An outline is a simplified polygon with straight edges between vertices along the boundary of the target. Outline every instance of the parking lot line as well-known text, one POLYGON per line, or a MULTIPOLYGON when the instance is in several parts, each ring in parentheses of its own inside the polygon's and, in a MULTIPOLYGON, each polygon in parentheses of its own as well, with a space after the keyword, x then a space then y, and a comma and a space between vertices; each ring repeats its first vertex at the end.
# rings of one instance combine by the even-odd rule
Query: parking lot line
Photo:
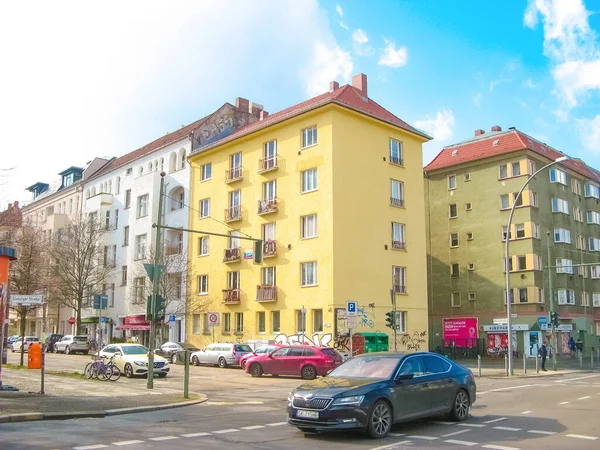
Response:
POLYGON ((555 432, 539 430, 529 430, 526 432, 534 434, 551 435, 558 434, 555 432))
POLYGON ((458 426, 465 427, 469 427, 482 428, 488 426, 484 424, 466 423, 460 423, 456 425, 458 426))
POLYGON ((500 426, 496 426, 498 427, 492 427, 497 430, 510 431, 519 431, 523 429, 519 428, 507 427, 500 426))
POLYGON ((149 438, 149 440, 156 441, 162 441, 178 439, 180 437, 176 436, 161 436, 163 437, 159 437, 149 438))
POLYGON ((219 430, 211 432, 214 434, 225 434, 240 431, 237 429, 222 429, 224 430, 219 430))
POLYGON ((101 444, 96 444, 94 445, 83 446, 77 447, 73 447, 73 450, 91 450, 96 449, 109 447, 107 445, 101 444))
POLYGON ((483 448, 493 449, 494 450, 520 450, 520 449, 515 447, 503 446, 491 444, 485 444, 487 445, 482 445, 483 448))
POLYGON ((593 436, 582 435, 574 434, 567 434, 566 436, 568 437, 580 439, 589 440, 597 440, 600 438, 593 436))
POLYGON ((416 435, 411 435, 406 437, 413 439, 427 440, 430 441, 436 440, 439 438, 437 437, 430 436, 416 435))
POLYGON ((127 441, 113 442, 112 445, 119 446, 132 445, 137 444, 145 442, 141 440, 129 440, 127 441))
POLYGON ((252 425, 254 426, 241 427, 242 430, 250 430, 264 428, 267 426, 263 425, 252 425))
POLYGON ((462 430, 446 434, 442 435, 442 437, 449 437, 454 436, 460 434, 466 433, 471 431, 473 431, 469 429, 466 429, 462 430))
POLYGON ((508 419, 505 417, 495 419, 482 422, 485 424, 489 424, 506 420, 508 419))
POLYGON ((273 423, 269 423, 265 425, 267 426, 278 426, 285 425, 288 423, 286 422, 277 422, 273 423))
POLYGON ((405 440, 403 441, 395 442, 395 443, 377 447, 369 449, 372 450, 385 450, 396 449, 399 445, 403 445, 410 444, 413 442, 409 440, 405 440))
POLYGON ((197 433, 193 433, 183 434, 182 437, 190 437, 188 438, 196 437, 207 436, 211 434, 212 433, 206 432, 195 432, 197 433))
POLYGON ((446 443, 453 444, 468 446, 478 445, 476 444, 478 443, 467 441, 457 440, 449 439, 451 440, 447 440, 443 441, 446 443))

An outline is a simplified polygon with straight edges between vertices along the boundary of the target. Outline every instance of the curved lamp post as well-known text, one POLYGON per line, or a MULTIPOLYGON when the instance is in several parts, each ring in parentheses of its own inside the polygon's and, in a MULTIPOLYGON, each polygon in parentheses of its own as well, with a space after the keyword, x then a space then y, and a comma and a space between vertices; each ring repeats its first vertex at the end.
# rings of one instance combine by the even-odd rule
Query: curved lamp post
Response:
MULTIPOLYGON (((510 376, 514 375, 513 365, 512 342, 512 323, 510 287, 510 274, 509 255, 510 229, 515 208, 517 201, 521 196, 523 191, 532 179, 541 172, 551 166, 569 159, 567 156, 562 156, 547 164, 532 174, 523 185, 514 199, 513 202, 508 221, 506 233, 505 256, 506 293, 506 298, 508 344, 507 354, 508 358, 508 369, 510 376)), ((550 297, 552 300, 552 292, 550 292, 550 297)))

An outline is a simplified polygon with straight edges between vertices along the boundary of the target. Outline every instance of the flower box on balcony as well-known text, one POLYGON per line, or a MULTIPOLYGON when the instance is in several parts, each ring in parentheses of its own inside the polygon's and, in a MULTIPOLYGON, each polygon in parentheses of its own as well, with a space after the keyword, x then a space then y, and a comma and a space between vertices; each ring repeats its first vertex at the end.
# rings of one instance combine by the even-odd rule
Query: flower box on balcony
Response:
POLYGON ((230 249, 225 249, 224 254, 223 262, 225 263, 229 263, 239 261, 241 260, 241 248, 232 248, 230 249))
POLYGON ((263 243, 263 258, 265 258, 277 256, 277 242, 274 240, 268 240, 263 243))
POLYGON ((256 300, 260 302, 277 301, 277 287, 270 285, 257 285, 257 295, 256 300))
POLYGON ((258 210, 257 214, 262 215, 277 212, 278 210, 278 206, 276 197, 271 199, 259 200, 258 203, 258 210))
POLYGON ((238 289, 224 289, 222 290, 223 294, 223 303, 228 304, 235 304, 240 303, 240 290, 238 289))

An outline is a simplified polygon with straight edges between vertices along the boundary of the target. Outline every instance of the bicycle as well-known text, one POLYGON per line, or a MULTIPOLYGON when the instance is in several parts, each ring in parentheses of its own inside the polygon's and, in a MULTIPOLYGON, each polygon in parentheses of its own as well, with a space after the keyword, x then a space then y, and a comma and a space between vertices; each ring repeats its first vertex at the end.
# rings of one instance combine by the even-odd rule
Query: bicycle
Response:
POLYGON ((117 381, 121 375, 120 369, 113 363, 114 356, 109 357, 105 356, 101 356, 93 362, 87 364, 84 370, 84 375, 86 379, 96 378, 101 381, 117 381), (106 364, 103 360, 108 358, 108 362, 106 364))

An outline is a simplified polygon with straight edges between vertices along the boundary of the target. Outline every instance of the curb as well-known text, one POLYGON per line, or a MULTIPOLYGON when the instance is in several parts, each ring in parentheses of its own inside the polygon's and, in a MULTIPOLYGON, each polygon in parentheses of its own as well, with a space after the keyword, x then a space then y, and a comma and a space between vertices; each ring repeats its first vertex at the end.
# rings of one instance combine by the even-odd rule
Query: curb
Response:
POLYGON ((83 418, 101 418, 109 416, 155 411, 183 407, 199 404, 206 402, 209 398, 204 394, 194 394, 199 395, 199 399, 184 402, 128 408, 122 408, 97 411, 51 412, 43 413, 39 412, 23 413, 8 415, 0 415, 0 423, 10 423, 30 421, 51 420, 63 420, 83 418))

